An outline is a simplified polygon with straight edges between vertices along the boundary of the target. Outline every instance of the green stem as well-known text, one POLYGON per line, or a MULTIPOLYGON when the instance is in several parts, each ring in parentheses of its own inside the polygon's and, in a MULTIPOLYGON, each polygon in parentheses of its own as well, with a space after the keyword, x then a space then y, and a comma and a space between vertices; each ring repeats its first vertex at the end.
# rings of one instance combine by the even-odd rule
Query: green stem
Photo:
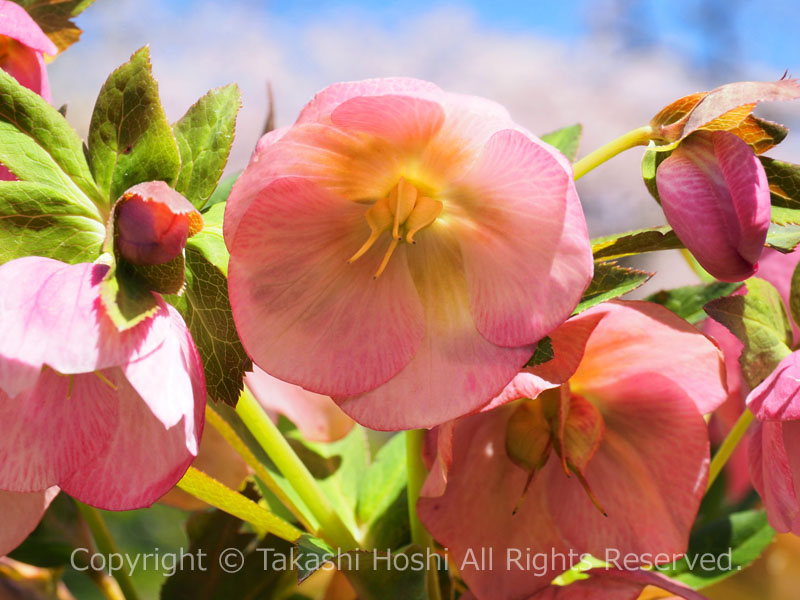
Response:
POLYGON ((229 488, 217 480, 191 466, 184 476, 177 484, 180 489, 209 504, 240 519, 248 522, 268 533, 271 533, 289 542, 294 542, 302 535, 302 531, 254 502, 245 496, 229 488))
MULTIPOLYGON (((107 556, 120 553, 116 545, 104 521, 100 512, 95 508, 76 501, 77 505, 88 525, 98 549, 103 554, 107 556)), ((116 569, 113 574, 126 600, 138 600, 139 597, 127 572, 123 569, 116 569)))
POLYGON ((710 489, 713 484, 742 438, 754 418, 753 412, 746 408, 745 409, 719 448, 712 460, 709 469, 709 475, 707 489, 710 489))
MULTIPOLYGON (((433 538, 420 521, 416 508, 421 489, 428 472, 422 458, 423 447, 426 430, 409 430, 405 432, 406 442, 407 488, 409 519, 412 542, 424 549, 435 549, 433 538)), ((441 596, 436 565, 438 561, 433 556, 432 564, 428 566, 427 577, 428 599, 433 600, 440 600, 441 596)))
POLYGON ((624 151, 634 147, 649 144, 653 131, 651 126, 647 125, 628 132, 587 155, 573 164, 574 175, 574 179, 577 180, 598 166, 624 151))
POLYGON ((304 464, 297 456, 280 431, 254 397, 246 385, 238 402, 236 412, 278 469, 286 478, 320 526, 320 534, 339 551, 344 552, 356 549, 358 545, 355 539, 331 505, 316 481, 304 464))

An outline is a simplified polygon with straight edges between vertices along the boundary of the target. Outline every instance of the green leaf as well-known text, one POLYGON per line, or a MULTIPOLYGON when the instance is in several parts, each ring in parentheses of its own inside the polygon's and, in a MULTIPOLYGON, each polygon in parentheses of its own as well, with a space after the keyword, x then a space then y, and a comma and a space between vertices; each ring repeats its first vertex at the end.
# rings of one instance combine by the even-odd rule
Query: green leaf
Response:
POLYGON ((15 79, 0 70, 0 119, 4 122, 0 132, 0 162, 5 165, 20 179, 49 184, 59 190, 68 189, 70 198, 92 209, 94 201, 102 204, 102 196, 96 186, 84 154, 82 141, 62 115, 37 94, 20 85, 15 79))
POLYGON ((368 526, 381 517, 392 505, 398 496, 404 493, 407 479, 406 468, 406 456, 405 439, 403 435, 395 435, 378 450, 372 463, 362 475, 358 490, 356 515, 359 522, 368 526))
POLYGON ((669 226, 664 226, 633 231, 592 239, 592 249, 595 259, 614 259, 626 256, 648 252, 683 248, 683 245, 669 226))
POLYGON ((741 283, 714 282, 714 283, 689 286, 660 291, 646 298, 645 300, 662 305, 690 323, 695 324, 705 318, 706 314, 703 308, 706 304, 718 298, 729 295, 741 287, 741 283))
POLYGON ((56 45, 59 51, 63 51, 73 44, 78 41, 82 32, 70 19, 78 15, 95 0, 33 0, 25 2, 29 13, 43 31, 56 45))
POLYGON ((100 285, 100 295, 101 301, 113 323, 120 331, 124 331, 137 325, 158 311, 158 301, 156 297, 133 269, 129 263, 122 261, 113 265, 100 285))
POLYGON ((226 202, 233 186, 241 174, 241 171, 227 176, 222 179, 202 210, 206 211, 217 204, 226 202))
POLYGON ((225 87, 210 91, 191 107, 187 112, 174 126, 174 132, 180 153, 181 167, 175 186, 176 191, 182 194, 198 209, 204 206, 214 191, 226 165, 234 138, 236 118, 241 105, 241 96, 238 86, 232 84, 225 87))
POLYGON ((214 233, 205 229, 189 240, 185 252, 186 271, 185 276, 185 290, 182 296, 166 296, 167 301, 176 306, 187 324, 200 354, 204 366, 207 390, 210 397, 235 406, 243 386, 243 375, 252 368, 252 362, 244 350, 236 330, 228 297, 227 281, 224 273, 216 263, 223 262, 219 245, 214 239, 214 233))
POLYGON ((426 567, 427 553, 417 545, 412 545, 400 550, 367 552, 359 551, 347 554, 355 556, 355 561, 346 561, 341 556, 338 560, 338 565, 354 589, 359 600, 426 600, 428 597, 426 589, 426 567))
POLYGON ((538 342, 534 353, 530 360, 525 365, 526 368, 530 367, 534 367, 540 364, 546 363, 554 358, 554 351, 551 338, 546 336, 538 342))
POLYGON ((84 205, 75 203, 61 191, 42 184, 20 181, 0 182, 0 264, 28 255, 44 256, 68 263, 93 262, 100 254, 106 230, 95 210, 89 209, 84 205))
POLYGON ((800 264, 798 264, 793 273, 790 290, 789 301, 789 307, 791 316, 795 324, 800 324, 800 264))
POLYGON ((781 226, 776 224, 770 224, 768 232, 766 245, 771 248, 785 254, 792 252, 800 242, 800 226, 792 225, 781 226))
POLYGON ((202 253, 205 258, 215 266, 227 277, 229 254, 223 236, 223 220, 225 209, 225 204, 215 204, 203 214, 204 225, 201 231, 187 240, 187 247, 192 248, 202 253))
POLYGON ((594 276, 573 314, 577 314, 602 302, 616 298, 630 292, 642 285, 652 277, 653 273, 620 266, 614 262, 606 262, 596 261, 594 265, 594 276))
POLYGON ((110 75, 101 90, 95 106, 90 125, 88 140, 88 150, 92 171, 99 188, 108 200, 114 201, 133 185, 145 181, 162 180, 171 185, 176 181, 180 168, 180 157, 177 145, 159 99, 157 82, 152 78, 148 47, 144 47, 135 53, 129 62, 121 66, 110 75))
POLYGON ((574 124, 541 136, 542 140, 556 148, 572 162, 576 160, 577 155, 582 132, 582 124, 574 124))
POLYGON ((657 168, 672 152, 677 147, 677 143, 666 146, 649 146, 643 157, 642 164, 642 174, 645 185, 651 195, 659 204, 661 203, 657 188, 656 179, 657 168))
POLYGON ((695 589, 702 589, 735 574, 758 558, 771 542, 776 532, 768 525, 765 510, 735 513, 701 527, 691 534, 687 555, 670 565, 658 567, 659 571, 695 589))
POLYGON ((296 543, 297 553, 297 572, 299 582, 302 582, 316 571, 327 563, 331 562, 337 557, 337 552, 324 541, 309 534, 303 534, 296 543))
POLYGON ((800 225, 800 165, 780 161, 767 157, 761 156, 759 158, 763 166, 769 182, 772 208, 771 221, 779 225, 800 225))
POLYGON ((705 310, 711 317, 725 326, 744 343, 744 347, 740 358, 743 374, 752 389, 771 373, 780 361, 791 352, 793 333, 780 294, 769 282, 758 278, 751 278, 745 282, 747 294, 719 298, 706 305, 705 310))

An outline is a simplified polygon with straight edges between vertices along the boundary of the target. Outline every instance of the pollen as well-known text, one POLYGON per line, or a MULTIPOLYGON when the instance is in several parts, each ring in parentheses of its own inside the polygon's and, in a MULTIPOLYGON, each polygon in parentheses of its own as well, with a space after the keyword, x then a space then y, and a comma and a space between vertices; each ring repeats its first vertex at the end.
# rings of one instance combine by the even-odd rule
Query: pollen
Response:
POLYGON ((415 244, 414 235, 434 223, 441 213, 443 206, 442 202, 420 194, 416 186, 402 177, 388 195, 377 200, 365 213, 365 218, 370 228, 370 234, 367 240, 347 262, 353 263, 365 254, 385 232, 390 232, 391 242, 374 276, 375 280, 383 273, 397 247, 403 242, 410 244, 415 244))

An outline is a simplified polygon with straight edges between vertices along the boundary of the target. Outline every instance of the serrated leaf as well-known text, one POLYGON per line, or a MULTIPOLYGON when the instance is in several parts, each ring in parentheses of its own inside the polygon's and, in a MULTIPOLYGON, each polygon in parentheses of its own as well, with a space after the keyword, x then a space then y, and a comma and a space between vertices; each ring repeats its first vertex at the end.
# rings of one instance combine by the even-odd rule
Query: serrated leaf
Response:
POLYGON ((541 136, 542 140, 558 149, 563 154, 573 163, 576 159, 582 133, 582 124, 574 124, 541 136))
POLYGON ((184 293, 181 297, 169 296, 165 298, 180 311, 191 333, 203 362, 208 393, 211 398, 235 406, 243 386, 244 374, 252 368, 252 362, 244 350, 236 330, 228 297, 226 276, 212 260, 221 260, 214 253, 214 247, 209 240, 212 234, 204 230, 188 241, 185 251, 186 272, 184 293))
POLYGON ((664 138, 675 138, 667 133, 669 126, 673 126, 672 130, 678 129, 674 126, 680 125, 687 120, 691 112, 709 92, 702 92, 689 95, 676 100, 659 111, 649 123, 664 138))
POLYGON ((658 567, 658 571, 695 589, 702 589, 735 574, 758 558, 771 542, 776 532, 768 525, 765 510, 735 513, 701 527, 691 534, 687 555, 670 565, 658 567))
POLYGON ((113 323, 120 331, 124 331, 137 325, 158 311, 158 302, 156 297, 132 270, 128 263, 122 262, 111 267, 100 285, 100 297, 102 303, 113 323))
POLYGON ((96 186, 84 154, 82 141, 62 115, 37 94, 20 85, 15 79, 0 70, 0 119, 4 121, 0 136, 0 162, 8 167, 19 179, 49 184, 58 189, 68 189, 70 197, 89 208, 93 208, 93 202, 100 202, 102 197, 96 186), (34 152, 32 145, 38 147, 34 152))
POLYGON ((794 225, 789 225, 783 226, 775 224, 771 224, 768 230, 766 245, 775 250, 785 254, 792 252, 800 242, 800 226, 794 225))
POLYGON ((327 564, 331 564, 337 555, 336 551, 332 548, 324 541, 312 535, 305 533, 296 542, 297 561, 296 559, 298 581, 302 582, 319 569, 327 564))
POLYGON ((163 294, 178 294, 182 291, 185 279, 185 258, 181 253, 173 259, 165 263, 150 265, 141 265, 130 263, 121 258, 119 267, 127 269, 139 281, 141 286, 149 290, 163 294))
POLYGON ((225 87, 210 91, 191 107, 187 112, 174 126, 174 132, 180 153, 181 167, 175 186, 176 191, 182 194, 198 209, 204 206, 214 191, 226 165, 234 139, 236 118, 241 105, 241 95, 235 83, 225 87))
POLYGON ((686 286, 669 290, 662 290, 646 298, 646 301, 661 304, 688 322, 695 324, 707 317, 703 308, 706 304, 718 298, 730 295, 743 285, 739 283, 713 282, 714 283, 686 286))
POLYGON ((800 225, 800 165, 785 162, 762 156, 760 160, 767 176, 770 188, 772 208, 771 222, 781 225, 793 224, 800 225))
POLYGON ((105 228, 95 211, 73 201, 58 190, 42 184, 20 181, 0 182, 0 264, 20 257, 32 255, 50 257, 67 263, 92 262, 99 256, 105 234, 105 228))
POLYGON ((425 550, 414 544, 403 549, 386 552, 382 551, 365 552, 357 551, 347 554, 358 554, 357 559, 352 561, 339 560, 340 567, 355 591, 359 600, 427 600, 425 561, 427 557, 425 550))
POLYGON ((653 273, 620 266, 614 262, 608 262, 596 261, 594 265, 594 276, 573 314, 577 314, 602 302, 616 298, 630 292, 642 285, 652 277, 653 273))
POLYGON ((386 511, 392 506, 398 496, 404 493, 407 479, 406 466, 406 449, 404 436, 399 434, 394 436, 378 450, 372 463, 363 474, 358 488, 356 516, 359 523, 368 526, 383 516, 386 511))
POLYGON ((592 249, 595 259, 614 259, 647 252, 674 249, 679 249, 684 247, 669 225, 638 230, 592 239, 592 249))
POLYGON ((784 140, 788 133, 788 129, 782 125, 763 119, 758 118, 753 115, 749 115, 738 125, 728 130, 751 146, 751 147, 756 154, 761 154, 769 150, 784 140))
POLYGON ((35 0, 28 4, 28 12, 41 28, 46 35, 52 40, 61 52, 79 40, 82 31, 71 21, 71 17, 75 17, 91 4, 94 0, 35 0))
POLYGON ((534 367, 552 360, 555 356, 551 338, 548 336, 544 336, 538 343, 533 355, 525 365, 525 368, 534 367))
POLYGON ((745 282, 748 294, 718 298, 705 306, 706 313, 731 331, 744 345, 740 360, 744 377, 752 389, 770 374, 782 359, 791 353, 793 334, 780 294, 769 282, 758 278, 751 278, 745 282))
POLYGON ((171 185, 176 181, 180 168, 180 156, 176 142, 159 99, 157 82, 152 77, 148 47, 144 47, 135 53, 128 62, 117 69, 110 75, 100 91, 91 120, 88 139, 88 152, 92 171, 99 188, 108 200, 114 201, 133 185, 146 181, 162 180, 171 185))

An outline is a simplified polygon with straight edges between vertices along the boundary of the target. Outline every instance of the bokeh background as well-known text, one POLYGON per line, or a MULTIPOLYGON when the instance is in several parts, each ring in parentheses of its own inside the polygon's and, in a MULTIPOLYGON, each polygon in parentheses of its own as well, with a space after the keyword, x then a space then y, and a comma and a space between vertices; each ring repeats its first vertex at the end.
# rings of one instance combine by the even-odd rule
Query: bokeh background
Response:
MULTIPOLYGON (((617 0, 537 1, 485 0, 386 2, 337 2, 229 0, 99 0, 77 19, 84 32, 82 40, 49 66, 55 105, 68 104, 68 118, 85 137, 95 96, 109 73, 139 47, 149 43, 163 102, 170 120, 175 120, 209 88, 238 82, 244 99, 229 171, 243 168, 262 130, 267 110, 266 84, 272 83, 277 126, 290 124, 316 91, 336 81, 402 74, 432 80, 445 89, 489 97, 507 106, 516 120, 538 134, 578 122, 585 127, 580 156, 622 133, 647 122, 652 115, 675 98, 737 80, 775 80, 786 71, 800 76, 800 3, 795 0, 617 0)), ((642 151, 635 149, 594 171, 578 183, 592 236, 665 223, 662 213, 643 187, 638 169, 642 151)), ((735 592, 727 588, 715 597, 798 599, 798 545, 785 541, 776 558, 767 558, 735 592), (785 592, 767 587, 777 568, 796 576, 785 592)), ((173 519, 180 516, 163 507, 144 514, 109 516, 110 524, 130 551, 180 546, 182 539, 173 519)), ((639 295, 694 279, 678 252, 642 257, 637 264, 659 273, 639 295)), ((792 126, 800 126, 800 104, 760 106, 758 115, 792 126)), ((800 135, 792 135, 770 155, 800 163, 800 135)), ((143 584, 156 597, 159 578, 153 573, 143 584)), ((84 588, 78 597, 92 598, 91 588, 84 588)))

